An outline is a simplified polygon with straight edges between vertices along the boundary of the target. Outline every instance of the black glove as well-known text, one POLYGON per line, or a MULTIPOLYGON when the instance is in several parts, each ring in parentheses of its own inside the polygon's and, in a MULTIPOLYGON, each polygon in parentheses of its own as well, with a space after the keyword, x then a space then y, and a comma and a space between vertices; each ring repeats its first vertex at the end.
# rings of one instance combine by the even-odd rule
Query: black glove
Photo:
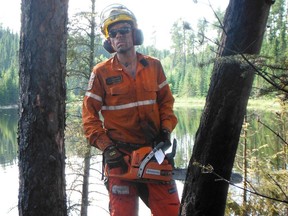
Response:
POLYGON ((117 147, 112 145, 106 148, 103 153, 105 161, 110 169, 115 168, 121 167, 124 172, 128 171, 127 170, 127 164, 125 162, 123 155, 117 148, 117 147))
POLYGON ((162 129, 160 133, 160 136, 163 142, 164 141, 165 142, 167 140, 171 141, 170 140, 170 131, 166 129, 162 129))
POLYGON ((170 139, 170 131, 166 129, 162 129, 160 132, 160 136, 161 142, 162 140, 165 144, 162 150, 165 151, 172 145, 170 139))

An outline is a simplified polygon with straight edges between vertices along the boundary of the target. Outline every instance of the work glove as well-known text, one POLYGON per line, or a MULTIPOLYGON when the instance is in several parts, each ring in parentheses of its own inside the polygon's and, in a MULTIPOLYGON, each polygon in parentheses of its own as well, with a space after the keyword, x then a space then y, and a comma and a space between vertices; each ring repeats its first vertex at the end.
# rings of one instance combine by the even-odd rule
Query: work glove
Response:
POLYGON ((125 161, 122 153, 118 150, 116 146, 113 145, 106 148, 103 153, 105 161, 105 162, 108 166, 110 169, 115 168, 121 167, 124 173, 125 172, 126 172, 128 167, 125 161))
POLYGON ((170 131, 166 129, 162 129, 160 132, 160 137, 161 141, 163 141, 165 143, 163 151, 165 151, 172 145, 170 139, 170 131))
POLYGON ((162 129, 160 133, 160 136, 163 142, 164 141, 165 142, 167 140, 171 141, 170 140, 170 131, 166 129, 162 129))

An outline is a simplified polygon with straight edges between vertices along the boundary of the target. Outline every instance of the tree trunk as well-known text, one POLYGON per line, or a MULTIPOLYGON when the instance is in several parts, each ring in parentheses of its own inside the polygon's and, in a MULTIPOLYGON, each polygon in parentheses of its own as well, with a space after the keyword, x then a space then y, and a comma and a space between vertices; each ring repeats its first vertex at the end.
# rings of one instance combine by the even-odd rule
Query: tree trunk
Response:
POLYGON ((19 156, 19 174, 20 182, 18 207, 20 216, 26 215, 33 216, 45 215, 62 216, 67 215, 65 186, 65 155, 64 140, 65 118, 65 104, 66 90, 65 86, 66 56, 67 20, 68 0, 39 0, 35 1, 27 0, 22 0, 22 22, 20 42, 20 94, 18 134, 19 156))
MULTIPOLYGON (((81 216, 86 216, 88 215, 89 197, 89 179, 90 175, 91 157, 91 147, 92 146, 87 143, 88 145, 86 149, 85 148, 84 167, 83 181, 82 190, 82 197, 81 208, 80 213, 81 211, 81 216)), ((94 58, 95 60, 95 40, 96 36, 95 29, 96 23, 95 18, 96 20, 95 5, 95 1, 97 0, 91 0, 91 6, 90 27, 90 44, 89 48, 90 52, 89 57, 89 65, 90 71, 88 72, 92 71, 92 70, 95 65, 94 58)))
POLYGON ((89 179, 90 175, 91 157, 91 145, 88 144, 87 147, 85 154, 84 161, 84 171, 83 176, 82 193, 81 209, 80 211, 81 216, 86 216, 88 215, 89 197, 89 179))
POLYGON ((224 181, 217 181, 216 173, 229 180, 232 170, 246 108, 254 77, 254 71, 248 64, 243 61, 237 60, 238 54, 258 54, 260 50, 271 3, 266 0, 230 0, 224 19, 224 29, 220 46, 218 60, 215 62, 212 79, 205 106, 196 136, 192 157, 189 164, 188 171, 182 197, 180 215, 191 216, 220 216, 224 215, 227 195, 229 185, 224 181), (210 165, 214 168, 214 172, 210 173, 205 173, 197 164, 205 166, 210 165))

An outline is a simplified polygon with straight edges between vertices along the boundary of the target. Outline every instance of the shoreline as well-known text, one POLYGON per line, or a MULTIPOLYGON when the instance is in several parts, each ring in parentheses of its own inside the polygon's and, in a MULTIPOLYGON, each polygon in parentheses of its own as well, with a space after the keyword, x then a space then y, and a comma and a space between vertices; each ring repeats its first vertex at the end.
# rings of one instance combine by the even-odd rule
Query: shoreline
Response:
MULTIPOLYGON (((279 103, 276 99, 272 100, 273 99, 249 99, 248 102, 247 108, 250 109, 258 109, 275 110, 279 110, 282 108, 281 107, 279 103)), ((174 109, 175 108, 191 107, 204 108, 206 102, 206 98, 179 98, 175 97, 174 109)), ((18 107, 17 103, 16 105, 11 105, 1 106, 0 104, 0 110, 15 109, 19 108, 18 107)))
MULTIPOLYGON (((247 109, 262 109, 274 111, 279 110, 281 109, 281 105, 277 101, 276 99, 249 99, 248 102, 247 109)), ((175 100, 174 107, 176 108, 191 107, 204 108, 206 102, 206 98, 175 98, 175 100)))
POLYGON ((18 107, 18 105, 11 105, 1 106, 0 104, 0 110, 3 110, 6 109, 4 110, 9 109, 17 109, 18 107))

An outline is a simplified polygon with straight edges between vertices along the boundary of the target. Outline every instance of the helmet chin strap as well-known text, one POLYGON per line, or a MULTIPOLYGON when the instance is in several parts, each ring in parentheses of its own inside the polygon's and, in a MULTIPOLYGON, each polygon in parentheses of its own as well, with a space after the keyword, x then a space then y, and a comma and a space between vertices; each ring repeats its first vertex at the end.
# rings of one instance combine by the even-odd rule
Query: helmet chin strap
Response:
MULTIPOLYGON (((142 30, 138 29, 134 29, 134 45, 142 45, 144 40, 144 38, 142 30)), ((106 39, 103 43, 103 46, 106 51, 110 53, 114 53, 115 51, 112 46, 110 42, 106 39)))

